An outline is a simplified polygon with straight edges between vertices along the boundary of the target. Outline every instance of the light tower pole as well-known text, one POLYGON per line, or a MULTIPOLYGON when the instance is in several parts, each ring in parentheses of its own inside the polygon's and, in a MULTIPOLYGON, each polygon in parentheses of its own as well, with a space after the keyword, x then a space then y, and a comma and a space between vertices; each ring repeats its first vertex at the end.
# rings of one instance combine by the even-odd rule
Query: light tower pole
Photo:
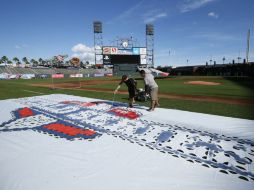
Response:
POLYGON ((151 24, 147 24, 146 27, 146 40, 147 56, 147 66, 150 67, 154 67, 154 26, 151 24))
POLYGON ((102 51, 103 45, 102 28, 102 22, 98 21, 96 21, 93 23, 94 31, 94 42, 95 58, 95 64, 102 64, 102 51))
POLYGON ((248 65, 249 62, 249 58, 250 44, 250 30, 249 28, 247 35, 247 43, 246 56, 246 61, 248 65))

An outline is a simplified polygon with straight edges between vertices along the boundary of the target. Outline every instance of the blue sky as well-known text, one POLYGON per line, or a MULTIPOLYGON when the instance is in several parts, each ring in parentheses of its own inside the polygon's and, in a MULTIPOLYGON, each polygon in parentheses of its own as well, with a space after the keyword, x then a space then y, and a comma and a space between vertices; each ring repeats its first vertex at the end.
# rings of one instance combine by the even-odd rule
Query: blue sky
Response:
POLYGON ((155 65, 171 65, 175 66, 187 64, 187 58, 189 61, 188 65, 204 63, 211 59, 215 60, 220 64, 224 55, 228 62, 239 56, 244 58, 245 54, 247 37, 247 30, 250 28, 252 32, 251 37, 251 60, 254 61, 254 40, 253 36, 254 20, 254 0, 106 0, 91 0, 0 0, 1 9, 0 10, 0 56, 6 55, 10 57, 18 56, 20 58, 26 56, 29 58, 49 58, 58 54, 78 55, 87 60, 93 60, 93 34, 92 21, 99 20, 103 22, 103 29, 104 45, 108 44, 117 37, 128 37, 132 36, 137 39, 141 45, 145 45, 145 23, 153 23, 155 26, 155 65))

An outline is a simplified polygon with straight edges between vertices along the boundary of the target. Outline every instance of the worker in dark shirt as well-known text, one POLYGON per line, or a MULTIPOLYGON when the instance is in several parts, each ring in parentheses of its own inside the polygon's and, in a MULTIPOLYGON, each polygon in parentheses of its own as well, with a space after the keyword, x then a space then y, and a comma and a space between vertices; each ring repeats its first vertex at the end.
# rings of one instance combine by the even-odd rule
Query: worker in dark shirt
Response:
POLYGON ((117 93, 123 83, 125 83, 128 88, 129 96, 129 107, 131 107, 132 109, 134 102, 135 104, 134 96, 135 98, 136 90, 136 85, 137 85, 136 81, 132 78, 128 78, 128 76, 127 75, 123 75, 122 78, 121 82, 119 84, 115 90, 114 93, 115 94, 117 93))

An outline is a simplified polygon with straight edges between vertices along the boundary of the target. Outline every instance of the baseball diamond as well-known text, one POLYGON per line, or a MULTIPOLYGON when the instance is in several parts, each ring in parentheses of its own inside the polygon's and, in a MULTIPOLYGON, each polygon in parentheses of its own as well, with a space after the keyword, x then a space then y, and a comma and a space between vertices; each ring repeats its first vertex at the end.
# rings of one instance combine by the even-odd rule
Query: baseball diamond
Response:
POLYGON ((253 36, 254 0, 237 1, 207 0, 152 0, 106 1, 58 0, 28 1, 13 0, 1 2, 0 19, 0 190, 154 190, 254 190, 254 71, 253 36))

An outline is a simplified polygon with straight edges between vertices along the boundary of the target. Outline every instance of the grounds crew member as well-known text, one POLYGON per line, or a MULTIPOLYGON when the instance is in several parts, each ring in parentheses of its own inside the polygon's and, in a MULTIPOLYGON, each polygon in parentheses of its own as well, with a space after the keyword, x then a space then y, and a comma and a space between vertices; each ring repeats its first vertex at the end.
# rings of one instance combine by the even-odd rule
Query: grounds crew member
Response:
POLYGON ((144 80, 145 84, 145 88, 146 92, 150 94, 151 99, 151 103, 150 107, 148 111, 154 111, 155 107, 158 106, 159 106, 158 99, 158 86, 154 79, 154 77, 151 72, 147 72, 144 70, 140 70, 140 74, 144 80))
POLYGON ((125 83, 128 88, 129 96, 129 107, 131 107, 132 109, 134 102, 135 104, 134 96, 135 98, 136 92, 136 88, 137 82, 132 78, 128 78, 128 76, 127 75, 123 75, 122 78, 121 82, 119 84, 115 90, 114 93, 115 94, 117 93, 123 83, 125 83))

